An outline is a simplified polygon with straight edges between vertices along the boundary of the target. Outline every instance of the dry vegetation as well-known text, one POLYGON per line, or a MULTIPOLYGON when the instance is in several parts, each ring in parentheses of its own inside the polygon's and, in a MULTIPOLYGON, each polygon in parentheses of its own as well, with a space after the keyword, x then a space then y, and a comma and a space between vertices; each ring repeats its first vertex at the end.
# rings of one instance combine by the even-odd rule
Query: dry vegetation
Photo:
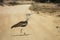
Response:
POLYGON ((40 11, 40 12, 44 13, 55 14, 57 13, 55 12, 60 12, 60 6, 59 8, 58 4, 54 4, 50 3, 47 4, 47 3, 43 4, 33 4, 30 8, 30 10, 32 10, 36 12, 40 11))

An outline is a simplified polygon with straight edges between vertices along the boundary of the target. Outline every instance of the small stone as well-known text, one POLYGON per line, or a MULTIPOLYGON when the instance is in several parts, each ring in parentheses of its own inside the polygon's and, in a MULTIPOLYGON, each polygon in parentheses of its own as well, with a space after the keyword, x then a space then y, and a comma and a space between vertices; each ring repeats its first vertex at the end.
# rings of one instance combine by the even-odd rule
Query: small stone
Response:
POLYGON ((57 17, 60 17, 60 15, 57 15, 57 17))
POLYGON ((59 26, 56 26, 56 28, 59 28, 59 26))

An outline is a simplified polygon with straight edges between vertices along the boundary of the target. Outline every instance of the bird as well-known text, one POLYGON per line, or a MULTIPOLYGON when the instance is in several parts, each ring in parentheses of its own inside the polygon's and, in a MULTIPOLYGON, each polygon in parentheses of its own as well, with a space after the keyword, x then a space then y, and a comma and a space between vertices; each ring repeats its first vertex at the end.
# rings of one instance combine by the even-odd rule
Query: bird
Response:
MULTIPOLYGON (((27 19, 25 21, 21 21, 11 27, 11 29, 18 27, 22 27, 23 28, 27 26, 28 24, 28 22, 30 14, 28 14, 26 15, 27 19)), ((23 30, 23 29, 20 30, 22 34, 23 30)), ((25 34, 25 33, 24 32, 24 34, 25 34)))
MULTIPOLYGON (((11 27, 11 29, 18 27, 22 27, 23 28, 27 26, 28 22, 28 20, 24 21, 21 21, 11 27)), ((23 29, 21 29, 21 34, 23 31, 23 29)))

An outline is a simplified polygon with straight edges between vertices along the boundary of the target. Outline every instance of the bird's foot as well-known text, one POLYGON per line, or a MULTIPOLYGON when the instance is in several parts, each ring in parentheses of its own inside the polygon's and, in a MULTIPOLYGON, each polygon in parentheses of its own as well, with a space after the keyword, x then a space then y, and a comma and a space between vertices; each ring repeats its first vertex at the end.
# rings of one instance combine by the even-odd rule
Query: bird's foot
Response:
POLYGON ((14 36, 29 36, 30 34, 23 33, 21 34, 17 35, 19 34, 15 35, 11 35, 14 36))
POLYGON ((31 35, 26 33, 21 33, 20 36, 26 36, 31 35))

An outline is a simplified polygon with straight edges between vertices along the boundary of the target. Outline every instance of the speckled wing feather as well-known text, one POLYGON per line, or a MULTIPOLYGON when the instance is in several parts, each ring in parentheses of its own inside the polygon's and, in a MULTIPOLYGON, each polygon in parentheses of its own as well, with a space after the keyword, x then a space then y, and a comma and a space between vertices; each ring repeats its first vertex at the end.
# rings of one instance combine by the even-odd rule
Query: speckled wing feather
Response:
POLYGON ((11 29, 17 27, 21 27, 19 26, 23 23, 20 22, 16 24, 11 27, 11 29))

